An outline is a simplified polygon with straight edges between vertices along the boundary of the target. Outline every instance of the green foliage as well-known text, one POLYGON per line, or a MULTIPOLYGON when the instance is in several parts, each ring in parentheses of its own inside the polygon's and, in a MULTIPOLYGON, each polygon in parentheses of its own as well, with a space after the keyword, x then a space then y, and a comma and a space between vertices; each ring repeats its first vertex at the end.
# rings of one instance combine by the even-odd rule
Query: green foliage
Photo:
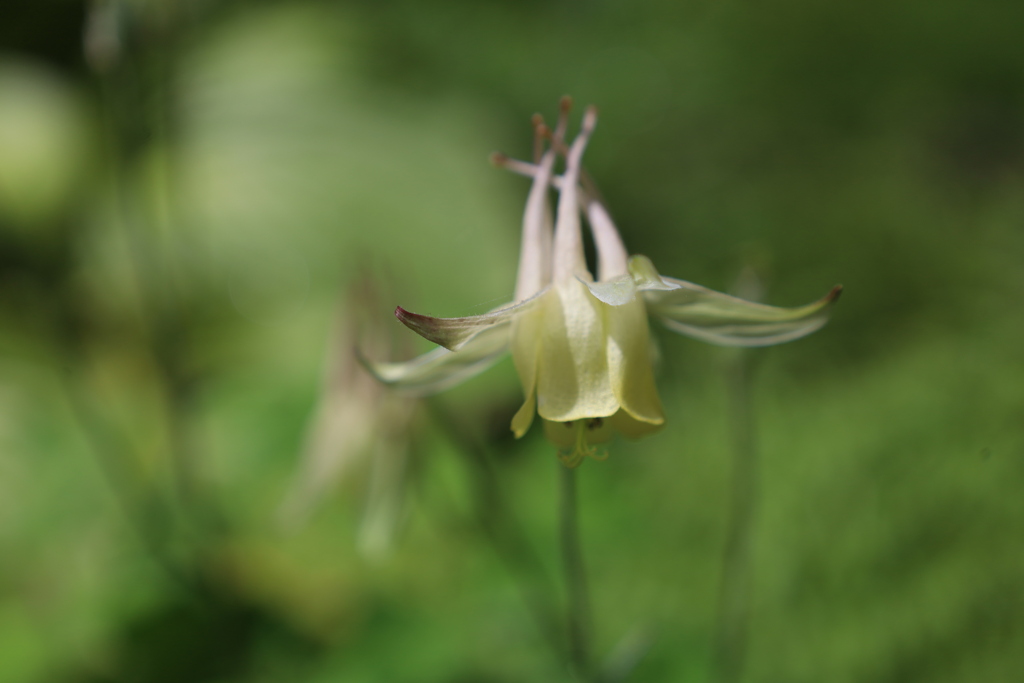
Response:
MULTIPOLYGON (((392 555, 369 561, 354 550, 366 495, 358 466, 301 530, 286 532, 277 521, 317 398, 340 291, 364 268, 390 283, 377 313, 386 320, 396 304, 443 316, 481 313, 510 296, 525 181, 487 167, 490 150, 529 157, 530 113, 552 115, 563 92, 602 109, 588 162, 632 252, 653 255, 661 272, 726 290, 744 265, 764 276, 769 304, 794 305, 846 286, 831 323, 814 337, 747 357, 760 359, 751 384, 760 473, 750 561, 748 682, 1004 681, 1024 675, 1024 507, 1024 369, 1020 304, 1024 290, 1024 57, 1018 37, 1024 6, 1010 3, 582 2, 162 3, 120 2, 121 58, 92 72, 77 46, 84 10, 76 3, 13 3, 23 32, 0 34, 0 680, 111 683, 286 681, 565 681, 557 648, 520 588, 548 586, 556 574, 556 459, 537 431, 513 442, 506 428, 520 398, 510 363, 438 399, 416 421, 406 515, 392 555), (470 460, 479 447, 495 478, 470 460)), ((581 521, 594 601, 596 651, 609 654, 626 639, 651 643, 630 681, 714 681, 713 647, 729 523, 732 440, 726 354, 666 335, 660 381, 669 426, 644 442, 612 444, 610 459, 580 469, 581 521)))

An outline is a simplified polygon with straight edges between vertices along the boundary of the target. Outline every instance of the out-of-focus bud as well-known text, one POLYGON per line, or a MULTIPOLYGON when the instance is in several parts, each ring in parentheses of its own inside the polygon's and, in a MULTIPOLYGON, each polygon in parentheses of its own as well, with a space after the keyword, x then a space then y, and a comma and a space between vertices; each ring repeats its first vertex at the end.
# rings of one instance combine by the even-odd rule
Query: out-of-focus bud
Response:
POLYGON ((370 557, 379 558, 387 553, 404 514, 404 499, 409 470, 410 445, 418 404, 416 399, 390 391, 374 379, 363 367, 358 358, 359 348, 386 357, 392 350, 392 336, 375 304, 379 300, 372 279, 365 274, 349 288, 338 313, 328 353, 322 390, 308 427, 298 472, 280 511, 281 523, 292 531, 305 524, 323 498, 344 481, 356 476, 365 479, 365 501, 359 533, 359 549, 370 557))

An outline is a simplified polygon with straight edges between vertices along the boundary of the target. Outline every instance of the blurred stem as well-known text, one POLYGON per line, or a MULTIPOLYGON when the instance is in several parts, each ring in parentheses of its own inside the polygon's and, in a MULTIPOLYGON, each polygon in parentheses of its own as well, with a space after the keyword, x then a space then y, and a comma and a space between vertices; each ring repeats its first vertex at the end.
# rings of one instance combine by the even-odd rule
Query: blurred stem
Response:
POLYGON ((757 503, 758 462, 751 394, 751 364, 749 354, 740 350, 727 369, 732 439, 733 462, 731 504, 726 544, 723 559, 718 619, 715 647, 716 667, 720 683, 733 683, 741 679, 745 662, 749 611, 749 589, 754 520, 757 503))
POLYGON ((184 349, 189 348, 182 332, 186 330, 188 321, 183 304, 183 272, 179 257, 185 233, 181 228, 179 216, 182 212, 175 202, 174 141, 177 128, 175 98, 178 88, 176 62, 189 13, 187 4, 162 2, 152 6, 151 29, 159 38, 158 48, 147 51, 145 75, 153 85, 143 115, 149 126, 150 149, 149 168, 151 174, 146 197, 146 239, 139 254, 153 270, 148 273, 152 281, 159 277, 159 286, 150 285, 147 290, 156 306, 152 327, 155 334, 151 344, 161 372, 166 400, 171 462, 176 489, 181 501, 205 515, 202 521, 219 523, 210 500, 201 495, 196 468, 199 459, 190 429, 196 386, 194 373, 186 367, 184 349))
MULTIPOLYGON (((161 254, 174 252, 159 241, 161 230, 170 244, 172 222, 169 210, 168 140, 173 133, 174 63, 177 53, 178 26, 171 20, 163 21, 158 32, 153 30, 151 8, 144 8, 123 23, 119 47, 114 59, 96 70, 95 75, 109 175, 109 189, 113 202, 113 223, 126 247, 130 316, 137 329, 137 352, 153 365, 152 375, 161 392, 161 427, 166 430, 167 449, 160 478, 150 481, 138 474, 131 439, 112 425, 101 409, 90 403, 71 377, 70 393, 87 431, 91 434, 100 463, 133 525, 138 526, 145 548, 180 582, 195 587, 201 583, 192 570, 202 555, 211 531, 221 528, 211 502, 198 494, 190 427, 197 379, 186 363, 188 325, 161 254), (148 168, 157 170, 143 183, 138 176, 148 168)), ((81 362, 89 339, 78 339, 68 359, 81 362)))
POLYGON ((562 631, 556 609, 556 592, 547 570, 507 504, 492 462, 485 447, 465 429, 458 425, 451 415, 434 400, 428 403, 432 416, 463 459, 472 478, 474 494, 474 521, 515 583, 544 643, 551 647, 557 660, 564 661, 566 655, 562 643, 562 631))
POLYGON ((592 680, 589 637, 590 611, 587 585, 579 533, 577 494, 576 469, 559 464, 560 478, 560 540, 563 569, 568 601, 567 624, 569 647, 569 660, 576 676, 581 680, 587 681, 592 680))
MULTIPOLYGON (((162 501, 151 495, 141 498, 134 492, 133 480, 127 475, 131 468, 129 464, 132 450, 123 437, 107 423, 97 411, 94 402, 82 393, 71 376, 70 367, 63 375, 66 391, 73 409, 94 452, 101 471, 106 478, 115 499, 122 509, 127 525, 136 532, 140 543, 171 580, 189 596, 199 599, 203 597, 203 589, 197 578, 168 552, 169 521, 163 511, 162 501)), ((72 358, 78 356, 73 351, 66 354, 72 358)))
POLYGON ((194 521, 217 522, 209 502, 199 495, 194 464, 197 460, 189 427, 195 392, 195 379, 183 359, 188 347, 185 333, 188 327, 174 283, 173 254, 174 227, 171 212, 169 141, 173 133, 175 64, 180 32, 179 12, 161 2, 139 13, 125 28, 124 51, 114 63, 96 73, 111 171, 110 183, 117 214, 117 222, 126 245, 136 316, 148 356, 153 359, 164 400, 164 417, 168 441, 168 476, 174 499, 184 512, 201 513, 194 521), (137 181, 141 170, 150 171, 145 183, 137 181), (143 32, 147 40, 138 39, 143 32))

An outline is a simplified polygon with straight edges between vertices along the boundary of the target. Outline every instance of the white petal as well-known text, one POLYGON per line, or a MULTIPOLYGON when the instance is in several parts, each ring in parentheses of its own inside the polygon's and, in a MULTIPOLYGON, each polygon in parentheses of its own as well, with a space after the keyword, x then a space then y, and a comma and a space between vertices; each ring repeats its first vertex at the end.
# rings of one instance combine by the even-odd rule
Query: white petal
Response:
POLYGON ((550 149, 542 158, 534 176, 524 212, 520 256, 515 292, 515 301, 522 301, 534 295, 551 282, 551 266, 552 234, 550 208, 548 200, 548 189, 556 154, 550 149))
POLYGON ((457 351, 450 351, 444 348, 438 348, 410 361, 397 363, 377 362, 361 359, 367 370, 383 383, 420 395, 436 393, 455 385, 487 369, 497 362, 508 349, 509 341, 509 324, 506 322, 483 330, 457 351))
POLYGON ((621 306, 634 300, 637 289, 632 277, 626 274, 608 281, 596 282, 590 282, 580 279, 583 284, 587 286, 590 291, 597 299, 611 306, 621 306))
POLYGON ((634 255, 629 259, 628 269, 638 289, 642 291, 655 290, 672 290, 681 288, 680 284, 670 278, 663 278, 658 272, 648 257, 641 255, 634 255))
POLYGON ((669 290, 680 289, 679 285, 662 278, 648 258, 640 254, 629 258, 627 267, 628 273, 623 275, 596 283, 584 282, 596 298, 612 306, 620 306, 632 301, 637 291, 662 290, 669 290))
POLYGON ((450 350, 456 351, 484 330, 496 326, 506 324, 516 315, 526 311, 538 301, 543 291, 526 300, 515 304, 507 304, 482 315, 451 318, 441 318, 414 313, 400 307, 396 308, 395 315, 401 322, 424 338, 450 350))
MULTIPOLYGON (((628 254, 620 235, 606 208, 598 198, 596 192, 590 183, 585 183, 582 187, 577 188, 578 200, 587 216, 595 242, 598 258, 598 280, 609 280, 628 272, 628 254)), ((541 166, 531 163, 500 156, 498 163, 505 168, 515 173, 536 179, 541 174, 541 166)), ((564 176, 549 176, 548 182, 557 189, 562 190, 566 187, 564 176)))
POLYGON ((714 291, 692 283, 671 278, 662 278, 679 287, 671 291, 648 290, 643 293, 650 314, 659 317, 666 327, 676 332, 715 344, 730 346, 765 346, 794 340, 820 329, 827 321, 831 306, 839 296, 842 287, 837 286, 827 295, 818 301, 802 307, 781 308, 748 301, 714 291))
POLYGON ((598 278, 601 282, 628 274, 628 254, 620 235, 603 204, 594 197, 587 196, 585 200, 586 204, 586 212, 594 239, 598 258, 598 278))
POLYGON ((589 108, 584 117, 581 129, 566 156, 566 168, 559 198, 554 238, 553 269, 553 283, 563 283, 578 277, 592 279, 586 265, 580 226, 578 198, 578 184, 582 156, 596 122, 596 111, 589 108))

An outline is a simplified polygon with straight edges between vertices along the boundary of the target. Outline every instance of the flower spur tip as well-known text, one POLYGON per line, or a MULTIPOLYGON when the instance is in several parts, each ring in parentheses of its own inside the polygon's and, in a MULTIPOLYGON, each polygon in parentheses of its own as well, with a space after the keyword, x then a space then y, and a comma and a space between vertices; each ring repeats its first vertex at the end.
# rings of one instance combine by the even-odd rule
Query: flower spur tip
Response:
POLYGON ((581 125, 581 131, 591 133, 596 126, 598 112, 597 106, 591 105, 587 107, 581 125))
POLYGON ((829 303, 833 303, 837 301, 840 297, 843 291, 843 285, 840 284, 835 286, 824 299, 829 303))
POLYGON ((559 105, 559 114, 556 126, 553 132, 553 141, 557 143, 563 140, 568 124, 568 115, 572 109, 573 103, 572 97, 568 95, 564 95, 560 100, 559 105))

